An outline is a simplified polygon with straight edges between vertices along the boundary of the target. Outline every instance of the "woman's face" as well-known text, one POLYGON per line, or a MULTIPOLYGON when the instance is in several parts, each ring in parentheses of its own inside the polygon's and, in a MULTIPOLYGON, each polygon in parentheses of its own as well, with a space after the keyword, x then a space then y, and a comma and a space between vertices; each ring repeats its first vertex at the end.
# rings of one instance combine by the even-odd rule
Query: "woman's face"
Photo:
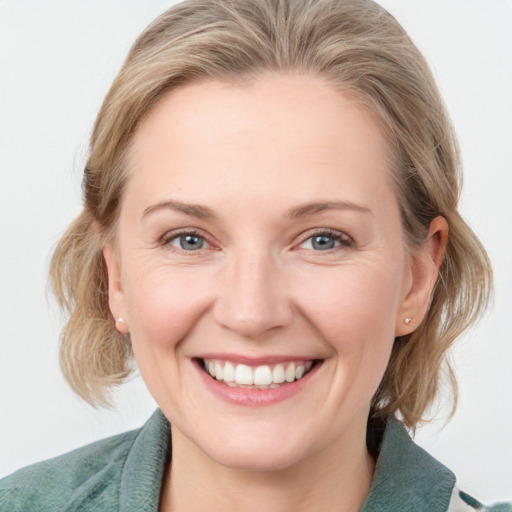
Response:
POLYGON ((122 202, 116 246, 105 250, 109 273, 111 310, 126 321, 118 327, 130 332, 135 358, 145 382, 175 430, 199 452, 228 467, 263 470, 285 468, 335 446, 341 448, 364 436, 370 401, 385 371, 395 336, 413 330, 402 322, 411 312, 414 269, 405 251, 399 209, 392 187, 389 150, 377 119, 363 104, 341 93, 314 76, 268 74, 249 86, 239 87, 215 81, 187 85, 168 94, 144 121, 136 133, 129 159, 127 188, 122 202))

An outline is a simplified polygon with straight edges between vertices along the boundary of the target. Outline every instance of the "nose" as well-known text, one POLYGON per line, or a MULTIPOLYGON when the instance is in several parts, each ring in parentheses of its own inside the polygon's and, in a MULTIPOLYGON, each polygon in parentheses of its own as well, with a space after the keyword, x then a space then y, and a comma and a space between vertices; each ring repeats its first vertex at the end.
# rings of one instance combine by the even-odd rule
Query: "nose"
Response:
POLYGON ((293 310, 291 302, 288 296, 283 272, 271 256, 248 251, 244 254, 238 254, 222 273, 217 299, 214 308, 214 317, 219 324, 245 338, 250 339, 260 339, 274 330, 290 325, 293 318, 293 310))

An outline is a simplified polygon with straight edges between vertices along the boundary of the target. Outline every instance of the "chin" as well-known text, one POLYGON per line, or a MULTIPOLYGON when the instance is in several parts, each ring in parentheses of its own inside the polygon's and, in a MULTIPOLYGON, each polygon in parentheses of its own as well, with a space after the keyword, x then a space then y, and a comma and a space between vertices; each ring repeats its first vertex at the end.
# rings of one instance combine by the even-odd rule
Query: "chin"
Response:
POLYGON ((291 438, 288 431, 281 430, 278 434, 267 431, 254 435, 233 435, 218 441, 213 444, 205 445, 200 448, 210 459, 223 466, 238 470, 258 472, 270 472, 283 470, 292 467, 306 457, 308 451, 304 443, 300 441, 299 437, 291 438))
POLYGON ((272 472, 285 470, 297 464, 302 458, 296 451, 273 450, 263 449, 256 443, 252 448, 220 450, 210 454, 207 453, 214 461, 223 466, 236 470, 252 472, 272 472))

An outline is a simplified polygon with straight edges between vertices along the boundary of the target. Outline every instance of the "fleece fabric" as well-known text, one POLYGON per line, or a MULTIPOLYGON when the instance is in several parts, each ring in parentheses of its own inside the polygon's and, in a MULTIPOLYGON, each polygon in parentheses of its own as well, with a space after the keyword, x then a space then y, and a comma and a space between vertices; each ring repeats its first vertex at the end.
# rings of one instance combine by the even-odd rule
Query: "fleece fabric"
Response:
MULTIPOLYGON (((97 512, 102 511, 139 512, 157 512, 161 485, 165 468, 171 456, 170 425, 161 411, 157 410, 142 428, 96 442, 63 455, 22 469, 0 481, 0 511, 17 512, 37 511, 42 512, 97 512)), ((401 424, 390 416, 384 432, 374 478, 370 492, 360 512, 463 512, 477 510, 481 512, 512 512, 512 505, 506 504, 484 507, 471 497, 456 488, 454 474, 415 444, 401 424)))

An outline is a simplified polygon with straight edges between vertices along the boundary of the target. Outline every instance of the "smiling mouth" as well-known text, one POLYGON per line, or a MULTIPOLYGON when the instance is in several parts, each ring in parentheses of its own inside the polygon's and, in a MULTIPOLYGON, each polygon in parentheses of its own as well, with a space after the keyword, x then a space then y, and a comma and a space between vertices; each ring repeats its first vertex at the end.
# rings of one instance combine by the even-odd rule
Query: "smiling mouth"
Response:
POLYGON ((238 364, 227 361, 215 359, 198 359, 199 365, 210 377, 228 386, 237 388, 260 389, 270 389, 277 388, 298 381, 307 375, 315 365, 319 364, 321 360, 293 361, 269 365, 265 365, 251 366, 243 364, 238 364))

